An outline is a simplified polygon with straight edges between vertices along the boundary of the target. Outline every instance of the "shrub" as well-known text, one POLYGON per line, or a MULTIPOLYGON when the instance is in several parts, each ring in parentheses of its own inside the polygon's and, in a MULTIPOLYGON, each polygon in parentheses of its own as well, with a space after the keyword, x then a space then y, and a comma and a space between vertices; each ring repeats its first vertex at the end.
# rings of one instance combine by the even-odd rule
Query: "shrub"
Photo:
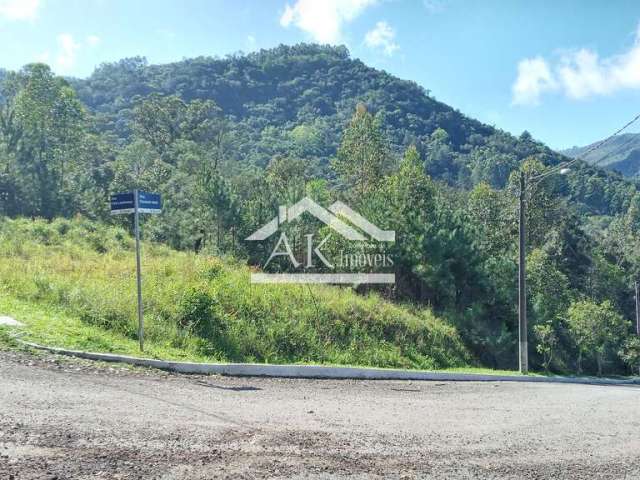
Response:
POLYGON ((596 362, 598 375, 602 375, 604 363, 608 358, 611 351, 617 352, 627 334, 630 323, 617 313, 609 301, 605 301, 600 304, 586 300, 571 303, 568 311, 567 320, 570 332, 579 350, 578 365, 578 372, 582 372, 582 358, 594 358, 596 362))
POLYGON ((634 336, 626 340, 623 347, 619 352, 619 355, 624 362, 635 373, 639 373, 640 367, 640 337, 634 336))

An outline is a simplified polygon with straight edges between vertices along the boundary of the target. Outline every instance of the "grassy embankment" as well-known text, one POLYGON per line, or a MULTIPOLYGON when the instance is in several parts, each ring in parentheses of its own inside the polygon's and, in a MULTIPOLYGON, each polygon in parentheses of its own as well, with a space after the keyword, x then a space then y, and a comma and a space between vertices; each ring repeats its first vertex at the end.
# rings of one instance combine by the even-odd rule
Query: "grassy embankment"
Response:
MULTIPOLYGON (((144 292, 147 356, 198 361, 236 361, 282 363, 320 363, 427 369, 460 369, 468 366, 471 360, 455 329, 436 317, 428 310, 394 305, 373 294, 362 297, 347 289, 328 286, 250 285, 248 267, 214 258, 173 251, 165 246, 145 243, 143 251, 144 292)), ((0 221, 0 314, 10 315, 26 324, 25 338, 45 344, 87 350, 138 355, 133 241, 124 230, 81 220, 57 220, 53 222, 5 219, 0 221)))

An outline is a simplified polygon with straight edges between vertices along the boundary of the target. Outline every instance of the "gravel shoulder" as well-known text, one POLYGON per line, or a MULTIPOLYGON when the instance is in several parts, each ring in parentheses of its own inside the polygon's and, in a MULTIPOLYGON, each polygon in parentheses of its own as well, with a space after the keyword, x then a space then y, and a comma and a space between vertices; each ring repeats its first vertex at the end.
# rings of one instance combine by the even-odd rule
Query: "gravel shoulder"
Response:
POLYGON ((50 355, 0 350, 0 479, 150 479, 275 478, 539 478, 640 478, 640 386, 608 386, 535 383, 352 381, 272 379, 182 375, 50 355))

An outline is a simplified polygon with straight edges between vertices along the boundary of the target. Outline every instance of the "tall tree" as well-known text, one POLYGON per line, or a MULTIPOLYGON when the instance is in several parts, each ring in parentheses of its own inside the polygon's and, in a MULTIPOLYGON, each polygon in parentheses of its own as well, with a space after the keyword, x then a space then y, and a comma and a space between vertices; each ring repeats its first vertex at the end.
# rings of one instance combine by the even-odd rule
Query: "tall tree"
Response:
POLYGON ((365 194, 379 184, 390 161, 387 145, 377 121, 367 110, 365 104, 358 104, 356 112, 344 134, 336 157, 332 163, 334 169, 346 185, 353 186, 357 195, 365 194))
POLYGON ((78 149, 85 133, 85 112, 74 91, 64 79, 55 76, 46 64, 32 64, 24 67, 20 72, 10 75, 5 86, 5 99, 0 127, 9 151, 14 155, 18 176, 15 194, 21 198, 14 204, 19 205, 19 214, 40 215, 49 218, 64 211, 69 202, 69 181, 73 179, 71 166, 77 159, 78 149))

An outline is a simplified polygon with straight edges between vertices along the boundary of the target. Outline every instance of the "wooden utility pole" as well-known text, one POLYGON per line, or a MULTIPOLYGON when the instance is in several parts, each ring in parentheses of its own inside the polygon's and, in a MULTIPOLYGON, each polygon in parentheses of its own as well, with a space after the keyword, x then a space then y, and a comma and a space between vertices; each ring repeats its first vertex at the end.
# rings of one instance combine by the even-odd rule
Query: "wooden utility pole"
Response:
POLYGON ((635 301, 636 323, 636 332, 639 337, 640 335, 640 300, 639 296, 640 288, 638 281, 636 279, 635 284, 635 301))
POLYGON ((521 170, 520 179, 519 208, 519 293, 518 297, 519 305, 519 370, 521 374, 528 374, 528 333, 527 320, 526 297, 526 254, 525 250, 526 244, 525 239, 526 233, 525 202, 525 173, 521 170))

